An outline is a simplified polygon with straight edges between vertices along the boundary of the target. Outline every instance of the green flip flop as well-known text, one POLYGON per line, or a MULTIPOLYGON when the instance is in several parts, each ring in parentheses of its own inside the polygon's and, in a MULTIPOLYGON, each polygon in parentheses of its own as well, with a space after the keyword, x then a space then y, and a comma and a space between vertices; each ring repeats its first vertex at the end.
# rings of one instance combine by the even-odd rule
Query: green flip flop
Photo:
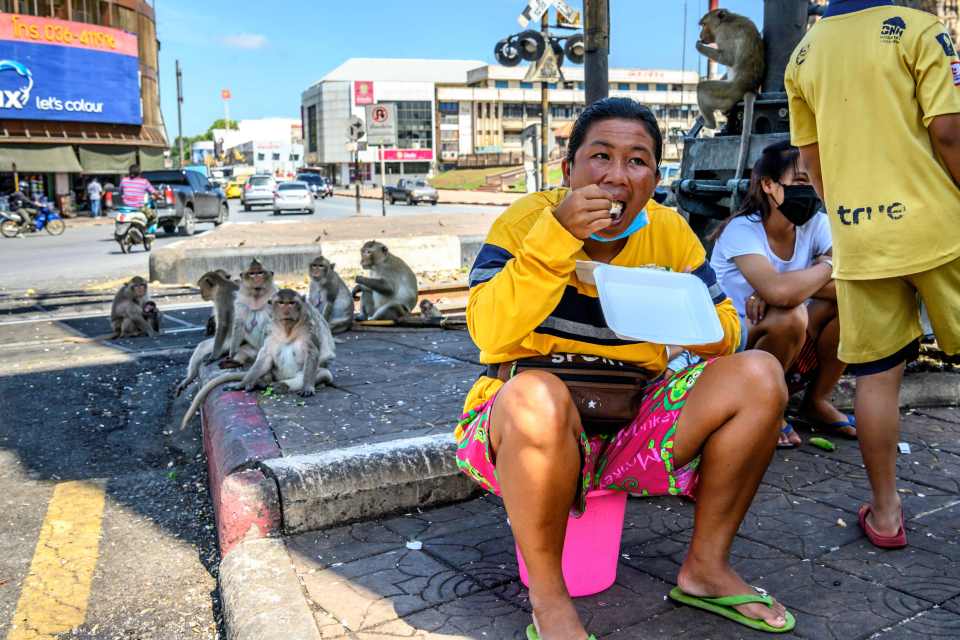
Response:
MULTIPOLYGON (((530 623, 526 630, 526 635, 528 640, 540 640, 540 637, 534 625, 530 623)), ((596 637, 594 635, 590 635, 587 640, 596 640, 596 637)))
POLYGON ((783 627, 775 627, 762 620, 748 617, 732 607, 752 603, 760 603, 772 608, 773 600, 769 595, 761 593, 712 598, 708 597, 698 597, 685 593, 678 587, 674 587, 669 593, 669 597, 678 602, 716 614, 748 627, 765 632, 776 633, 784 633, 793 630, 797 624, 794 617, 789 611, 785 612, 785 623, 783 627))

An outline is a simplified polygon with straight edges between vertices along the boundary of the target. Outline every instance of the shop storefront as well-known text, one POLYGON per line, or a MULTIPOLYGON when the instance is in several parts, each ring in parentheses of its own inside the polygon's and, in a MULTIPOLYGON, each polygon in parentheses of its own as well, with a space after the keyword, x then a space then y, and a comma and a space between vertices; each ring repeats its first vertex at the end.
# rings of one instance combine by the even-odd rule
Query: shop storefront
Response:
POLYGON ((33 3, 0 0, 0 195, 18 187, 36 198, 43 198, 69 209, 86 207, 86 184, 95 175, 103 185, 116 184, 134 163, 145 169, 164 168, 167 143, 159 107, 157 80, 157 42, 152 7, 143 0, 67 0, 33 3))

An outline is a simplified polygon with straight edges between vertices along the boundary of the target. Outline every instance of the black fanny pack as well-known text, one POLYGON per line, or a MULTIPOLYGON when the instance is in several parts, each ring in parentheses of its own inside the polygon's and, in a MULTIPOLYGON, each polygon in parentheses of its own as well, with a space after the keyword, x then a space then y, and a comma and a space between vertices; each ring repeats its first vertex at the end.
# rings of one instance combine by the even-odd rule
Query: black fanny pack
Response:
POLYGON ((648 370, 619 361, 601 357, 578 354, 558 353, 545 356, 528 358, 502 363, 488 365, 486 375, 506 382, 521 371, 532 370, 546 371, 556 376, 565 383, 578 410, 585 430, 591 434, 610 434, 615 433, 630 423, 636 415, 642 402, 644 389, 656 378, 648 370))

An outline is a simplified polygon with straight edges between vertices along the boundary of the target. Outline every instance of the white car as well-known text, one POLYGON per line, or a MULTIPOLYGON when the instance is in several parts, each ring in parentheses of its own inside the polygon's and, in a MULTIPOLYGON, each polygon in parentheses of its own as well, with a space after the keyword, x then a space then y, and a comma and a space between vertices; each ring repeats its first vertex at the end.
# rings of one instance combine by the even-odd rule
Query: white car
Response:
POLYGON ((270 205, 273 201, 273 195, 276 189, 277 184, 274 178, 269 175, 254 175, 249 177, 245 185, 241 197, 241 201, 244 211, 250 212, 254 206, 270 205))
POLYGON ((300 211, 310 213, 314 213, 314 197, 307 183, 302 181, 291 181, 278 184, 274 192, 274 197, 273 201, 274 215, 279 215, 284 212, 291 211, 300 211))

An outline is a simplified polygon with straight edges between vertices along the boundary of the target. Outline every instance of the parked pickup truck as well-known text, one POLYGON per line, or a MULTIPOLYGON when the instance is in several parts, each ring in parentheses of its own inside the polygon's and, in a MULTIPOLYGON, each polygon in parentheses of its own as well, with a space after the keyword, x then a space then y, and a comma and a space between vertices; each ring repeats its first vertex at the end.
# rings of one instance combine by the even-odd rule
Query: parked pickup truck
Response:
POLYGON ((211 183, 203 174, 190 170, 165 170, 145 171, 141 174, 159 191, 157 202, 158 223, 168 235, 178 231, 183 235, 193 235, 196 222, 211 222, 218 226, 227 220, 229 211, 226 197, 223 190, 211 183))
POLYGON ((420 202, 429 202, 433 205, 436 205, 438 200, 438 191, 423 180, 401 179, 396 186, 386 186, 386 198, 392 205, 397 201, 403 201, 410 205, 415 205, 420 202))

